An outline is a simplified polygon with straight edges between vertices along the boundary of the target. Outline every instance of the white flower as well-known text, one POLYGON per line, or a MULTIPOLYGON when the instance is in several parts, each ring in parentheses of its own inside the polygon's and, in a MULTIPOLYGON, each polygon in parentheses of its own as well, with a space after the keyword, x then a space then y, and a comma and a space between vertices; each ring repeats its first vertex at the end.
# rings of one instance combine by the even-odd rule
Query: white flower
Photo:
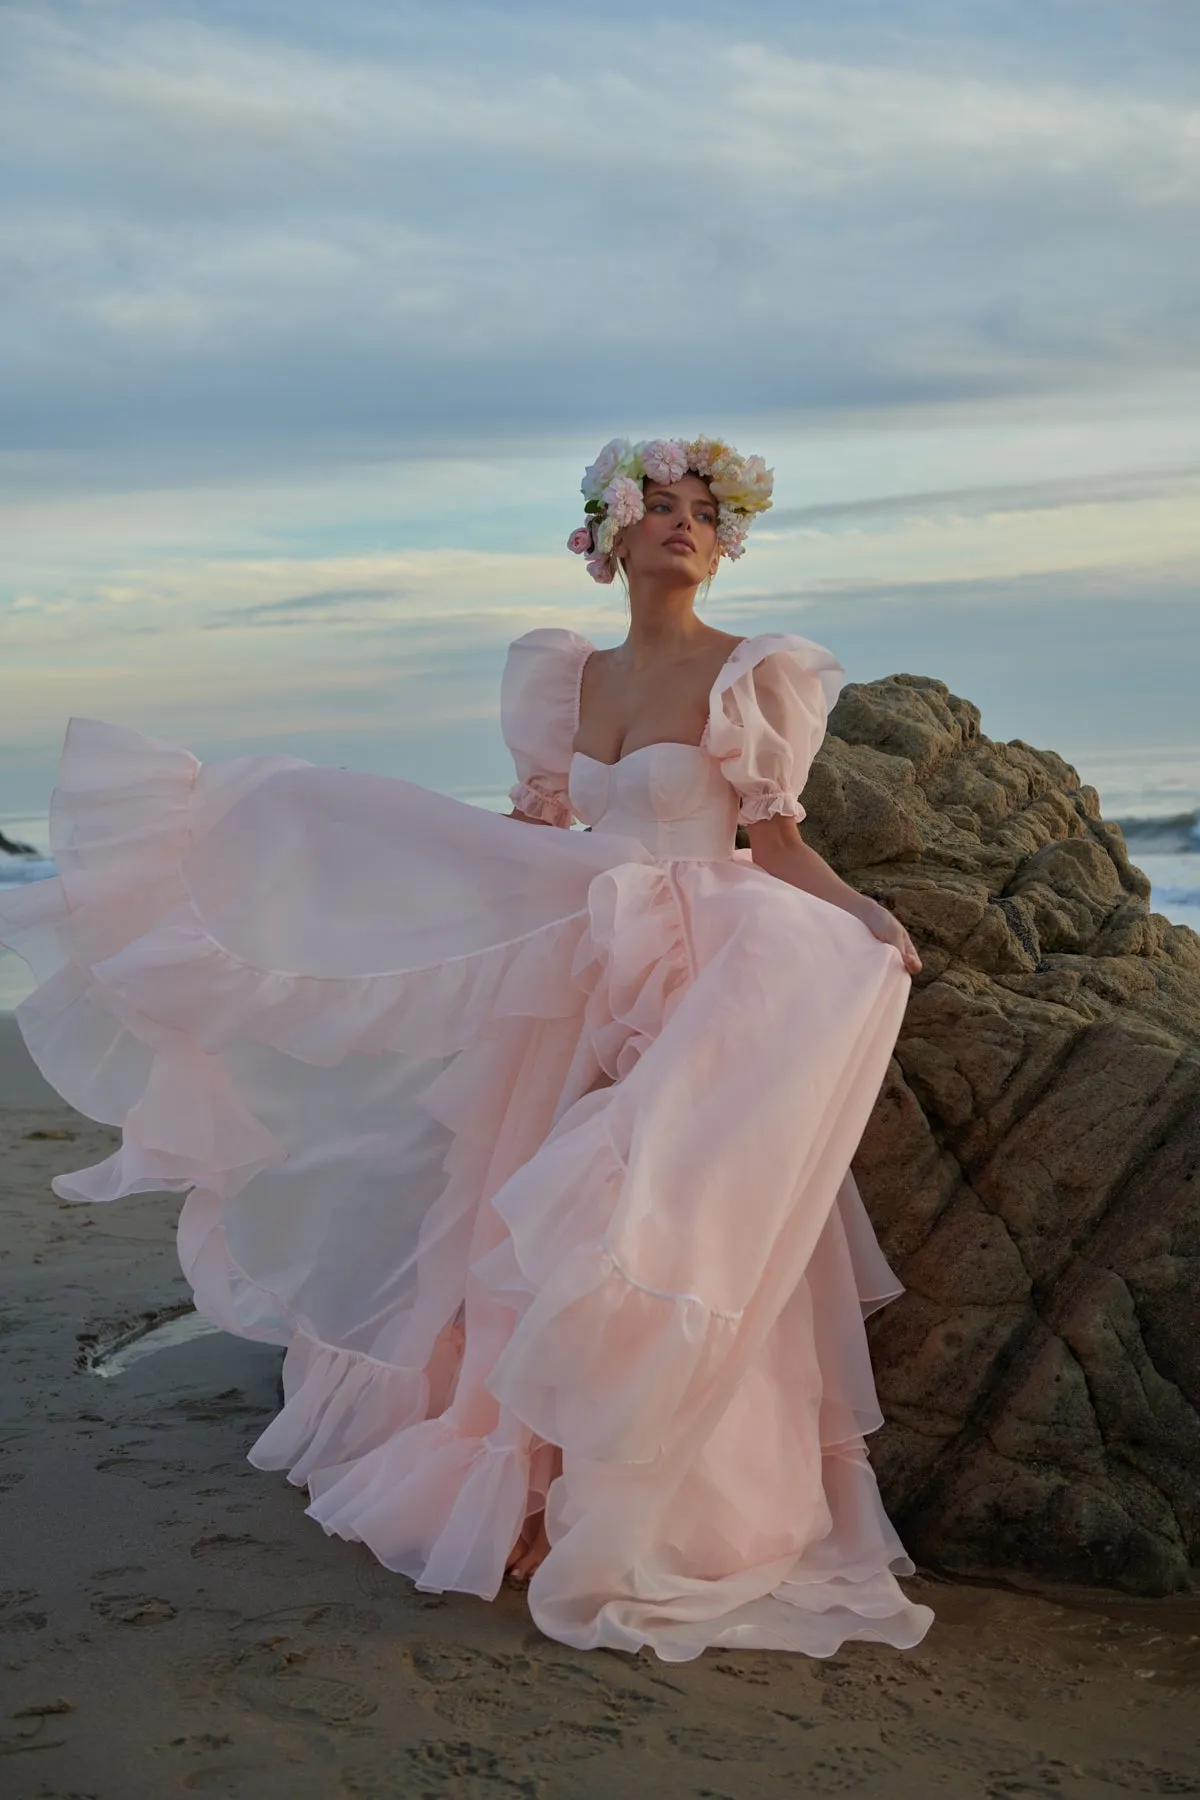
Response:
POLYGON ((681 480, 688 470, 688 447, 682 441, 655 439, 638 446, 641 452, 645 475, 652 480, 670 485, 681 480))
MULTIPOLYGON (((606 583, 613 580, 612 550, 619 530, 644 517, 643 479, 647 477, 671 485, 691 470, 708 483, 718 503, 717 535, 721 554, 735 560, 743 554, 746 534, 753 517, 771 507, 774 475, 760 456, 744 458, 726 441, 701 436, 694 439, 652 439, 633 444, 627 439, 611 439, 586 471, 581 487, 587 504, 594 553, 587 566, 594 579, 606 583)), ((581 551, 586 527, 570 535, 569 548, 581 551)))
POLYGON ((641 483, 626 475, 617 475, 605 489, 602 496, 607 508, 606 518, 617 530, 644 517, 644 501, 641 483))
POLYGON ((723 553, 732 559, 737 559, 743 553, 745 536, 748 528, 748 520, 724 503, 719 506, 718 513, 717 538, 723 553))
POLYGON ((772 505, 773 474, 759 455, 743 459, 731 458, 728 466, 715 471, 710 481, 712 492, 717 499, 747 514, 763 512, 772 505))
POLYGON ((604 446, 593 464, 587 466, 581 486, 581 491, 585 500, 599 499, 608 484, 632 454, 629 440, 617 438, 612 440, 604 446))

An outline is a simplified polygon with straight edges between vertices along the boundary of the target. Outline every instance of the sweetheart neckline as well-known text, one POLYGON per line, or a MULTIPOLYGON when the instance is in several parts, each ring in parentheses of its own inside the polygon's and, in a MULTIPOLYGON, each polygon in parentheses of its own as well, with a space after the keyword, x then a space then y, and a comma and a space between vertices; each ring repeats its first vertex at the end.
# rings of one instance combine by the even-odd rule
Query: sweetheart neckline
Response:
MULTIPOLYGON (((677 740, 661 740, 641 746, 609 763, 572 748, 570 757, 581 757, 585 760, 608 770, 614 769, 646 749, 658 748, 666 744, 707 754, 712 698, 726 670, 733 661, 737 653, 751 638, 745 637, 737 640, 715 676, 708 693, 709 712, 699 744, 687 744, 677 740)), ((572 737, 578 732, 580 724, 581 698, 584 669, 591 656, 598 652, 599 647, 586 638, 581 638, 587 650, 579 661, 575 682, 574 705, 574 728, 572 737)))
POLYGON ((571 753, 572 759, 579 758, 607 770, 613 770, 647 750, 667 747, 686 750, 700 754, 709 754, 704 744, 688 744, 678 740, 660 740, 636 748, 610 763, 573 749, 571 753))

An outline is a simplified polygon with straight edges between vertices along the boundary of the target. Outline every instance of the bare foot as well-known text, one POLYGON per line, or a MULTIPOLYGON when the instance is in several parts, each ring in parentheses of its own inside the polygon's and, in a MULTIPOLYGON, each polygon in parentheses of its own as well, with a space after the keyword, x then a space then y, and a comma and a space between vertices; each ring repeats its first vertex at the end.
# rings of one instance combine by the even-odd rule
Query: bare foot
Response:
POLYGON ((530 1516, 507 1561, 506 1571, 509 1581, 515 1586, 525 1586, 549 1553, 550 1545, 545 1530, 544 1513, 540 1512, 530 1516))

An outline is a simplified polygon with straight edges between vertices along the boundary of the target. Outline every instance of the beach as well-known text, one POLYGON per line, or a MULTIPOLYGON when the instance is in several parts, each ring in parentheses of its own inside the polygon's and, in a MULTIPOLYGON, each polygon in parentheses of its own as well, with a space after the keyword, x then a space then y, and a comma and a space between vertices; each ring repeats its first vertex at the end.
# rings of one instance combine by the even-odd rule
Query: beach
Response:
POLYGON ((357 1547, 328 1538, 305 1516, 303 1495, 244 1460, 277 1405, 280 1351, 214 1333, 177 1343, 104 1378, 86 1367, 145 1321, 187 1312, 172 1240, 177 1197, 146 1195, 87 1209, 56 1200, 51 1175, 106 1156, 116 1136, 70 1112, 29 1066, 12 1015, 0 1015, 0 1135, 3 1147, 4 1362, 0 1526, 5 1551, 0 1626, 4 1687, 0 1790, 12 1800, 136 1800, 175 1793, 303 1800, 453 1796, 455 1800, 601 1800, 652 1793, 663 1800, 756 1800, 808 1795, 1119 1797, 1200 1794, 1200 1597, 1142 1602, 1108 1594, 1030 1592, 919 1575, 905 1585, 938 1614, 927 1640, 909 1654, 859 1642, 824 1663, 782 1653, 711 1651, 689 1665, 565 1648, 536 1632, 521 1593, 504 1589, 495 1602, 419 1593, 357 1547))

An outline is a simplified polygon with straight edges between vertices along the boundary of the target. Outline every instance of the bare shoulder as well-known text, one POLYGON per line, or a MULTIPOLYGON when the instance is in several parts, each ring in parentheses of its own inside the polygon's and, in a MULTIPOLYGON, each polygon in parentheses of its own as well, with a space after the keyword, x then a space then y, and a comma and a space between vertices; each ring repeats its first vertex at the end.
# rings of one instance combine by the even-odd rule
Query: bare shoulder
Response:
POLYGON ((713 649, 727 658, 741 644, 747 641, 745 636, 717 630, 714 627, 714 636, 712 642, 713 649))

